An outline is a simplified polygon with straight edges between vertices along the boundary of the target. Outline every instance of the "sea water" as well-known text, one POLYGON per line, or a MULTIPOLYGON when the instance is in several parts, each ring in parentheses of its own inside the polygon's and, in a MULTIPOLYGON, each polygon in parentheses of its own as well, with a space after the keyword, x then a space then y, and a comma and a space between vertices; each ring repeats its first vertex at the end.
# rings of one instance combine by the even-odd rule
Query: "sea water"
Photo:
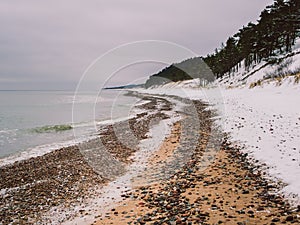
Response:
POLYGON ((84 140, 89 138, 96 134, 98 130, 97 125, 108 120, 127 117, 133 104, 138 100, 133 97, 125 96, 126 91, 108 90, 103 90, 100 92, 88 92, 75 94, 73 91, 0 91, 0 162, 4 162, 6 158, 12 157, 21 153, 23 157, 32 150, 36 152, 43 151, 48 151, 62 146, 74 144, 74 140, 84 140))

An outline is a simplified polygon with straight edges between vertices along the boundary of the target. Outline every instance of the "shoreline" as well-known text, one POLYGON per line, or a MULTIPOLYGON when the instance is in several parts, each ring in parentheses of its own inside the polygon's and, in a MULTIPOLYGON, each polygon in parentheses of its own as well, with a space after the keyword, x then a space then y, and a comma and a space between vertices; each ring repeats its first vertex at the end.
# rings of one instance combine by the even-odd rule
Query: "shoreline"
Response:
MULTIPOLYGON (((270 183, 263 178, 263 171, 260 166, 252 165, 246 155, 224 140, 223 133, 217 135, 213 120, 214 113, 207 109, 208 105, 200 101, 193 101, 172 96, 156 96, 128 93, 143 98, 144 104, 137 105, 143 112, 137 114, 134 118, 107 126, 101 131, 99 140, 85 143, 80 147, 89 149, 93 146, 104 146, 110 158, 98 149, 93 155, 100 155, 93 160, 102 162, 101 158, 112 160, 106 165, 97 170, 97 165, 81 157, 75 146, 60 149, 48 154, 16 163, 15 169, 23 163, 29 166, 22 169, 17 173, 11 169, 10 175, 16 174, 10 179, 6 177, 4 181, 11 180, 10 183, 1 184, 1 190, 6 185, 18 189, 11 189, 12 194, 2 193, 0 203, 5 205, 7 199, 15 201, 9 204, 15 211, 11 212, 6 206, 2 207, 1 217, 6 219, 2 224, 9 224, 12 220, 29 223, 62 223, 69 224, 82 222, 86 224, 110 224, 112 220, 124 225, 134 221, 143 224, 169 224, 170 220, 174 224, 186 224, 189 220, 192 224, 205 223, 216 223, 221 222, 231 224, 231 220, 246 225, 248 220, 260 224, 262 217, 266 222, 275 223, 281 222, 288 223, 298 221, 299 213, 299 208, 292 208, 278 192, 281 187, 270 183), (60 198, 53 198, 60 200, 51 205, 53 196, 45 191, 51 187, 49 191, 57 190, 61 183, 63 189, 70 193, 60 198), (27 184, 18 176, 23 175, 24 171, 32 173, 32 168, 38 169, 39 176, 32 175, 28 177, 27 184), (125 183, 114 183, 117 177, 121 177, 132 165, 133 168, 125 183), (165 120, 169 121, 169 133, 160 134, 159 130, 164 127, 159 124, 165 120), (50 170, 52 178, 45 182, 37 182, 33 177, 37 178, 49 173, 50 170), (52 220, 58 213, 68 213, 68 209, 73 210, 80 205, 73 214, 52 220), (98 211, 87 207, 88 199, 103 199, 92 202, 98 211), (151 140, 151 134, 153 139, 163 138, 161 144, 144 144, 156 140, 151 140), (22 212, 26 206, 35 205, 40 209, 30 208, 31 213, 22 212), (152 147, 152 151, 139 153, 142 148, 146 149, 152 147), (28 187, 33 184, 40 187, 37 191, 28 187), (56 175, 48 168, 49 164, 56 169, 56 175), (184 212, 179 210, 176 204, 183 204, 184 212), (176 109, 175 101, 180 102, 184 105, 176 109), (110 188, 116 188, 116 196, 112 195, 110 188), (100 209, 106 204, 107 209, 99 213, 100 209), (66 176, 59 179, 58 172, 62 173, 66 176), (19 204, 19 216, 14 215, 19 204), (174 113, 178 114, 177 119, 172 120, 174 113), (68 167, 66 171, 57 165, 68 167), (77 184, 78 189, 69 188, 77 184), (239 204, 230 200, 234 197, 239 204), (56 160, 49 160, 49 155, 56 160), (67 181, 72 176, 75 180, 67 181), (144 162, 146 154, 149 159, 144 162), (269 194, 270 190, 277 194, 269 194), (219 213, 218 217, 211 216, 219 213), (227 180, 229 174, 232 178, 227 180), (128 128, 131 132, 125 132, 128 128)), ((5 166, 0 168, 1 178, 4 171, 5 166)))
MULTIPOLYGON (((139 103, 136 107, 145 112, 139 113, 127 120, 116 122, 107 126, 99 131, 99 137, 79 144, 54 150, 43 155, 19 161, 9 164, 0 167, 1 180, 0 185, 1 223, 8 224, 13 222, 22 223, 36 223, 40 221, 45 221, 41 223, 52 223, 50 218, 54 215, 56 210, 71 208, 77 205, 84 204, 85 199, 99 197, 99 190, 117 177, 125 173, 127 165, 131 163, 130 157, 138 150, 137 146, 132 146, 132 144, 137 145, 139 141, 147 138, 147 134, 151 126, 169 117, 163 111, 167 111, 172 109, 168 101, 151 97, 142 96, 144 103, 139 103), (117 164, 108 166, 106 169, 104 164, 99 168, 89 160, 89 153, 84 152, 91 149, 97 149, 93 156, 97 155, 96 159, 103 158, 113 160, 117 164), (131 136, 124 133, 124 127, 128 128, 132 131, 131 136), (127 143, 133 140, 134 143, 127 143), (158 110, 161 106, 162 110, 158 110), (104 146, 104 150, 100 148, 104 146)), ((85 210, 77 210, 74 215, 68 216, 58 220, 61 222, 69 220, 77 215, 81 216, 85 210)), ((108 164, 113 162, 111 160, 105 163, 108 164)))

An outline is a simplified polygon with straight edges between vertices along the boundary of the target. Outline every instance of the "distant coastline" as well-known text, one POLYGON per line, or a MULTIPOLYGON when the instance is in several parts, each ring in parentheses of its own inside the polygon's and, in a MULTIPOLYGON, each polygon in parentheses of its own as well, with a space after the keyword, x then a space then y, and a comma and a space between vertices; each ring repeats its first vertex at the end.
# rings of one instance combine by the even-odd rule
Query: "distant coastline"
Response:
POLYGON ((102 88, 105 90, 109 90, 122 89, 128 89, 135 88, 144 87, 144 84, 134 84, 132 85, 115 86, 102 88))

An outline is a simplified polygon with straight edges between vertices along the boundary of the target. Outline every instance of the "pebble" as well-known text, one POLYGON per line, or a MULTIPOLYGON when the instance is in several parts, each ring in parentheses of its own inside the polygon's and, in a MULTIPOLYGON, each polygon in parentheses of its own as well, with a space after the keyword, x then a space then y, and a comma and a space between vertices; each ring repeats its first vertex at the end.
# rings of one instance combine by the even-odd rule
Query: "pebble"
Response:
MULTIPOLYGON (((127 140, 131 147, 128 147, 127 143, 121 142, 115 133, 114 128, 118 128, 123 129, 128 123, 138 141, 147 138, 150 124, 156 119, 158 121, 169 117, 163 112, 172 110, 172 104, 166 100, 150 97, 146 97, 150 102, 139 107, 149 110, 157 109, 159 104, 165 110, 150 114, 146 111, 127 121, 112 125, 109 125, 101 129, 99 138, 83 143, 79 146, 72 146, 58 149, 44 155, 17 162, 0 168, 0 190, 8 189, 4 194, 0 193, 0 224, 8 224, 12 222, 19 224, 25 223, 29 220, 38 222, 40 214, 60 205, 67 208, 76 204, 81 204, 82 199, 94 197, 93 187, 106 183, 110 178, 97 174, 93 168, 88 164, 86 156, 82 156, 82 148, 90 148, 97 147, 100 141, 105 147, 107 151, 121 162, 131 163, 130 157, 137 149, 131 140, 127 140)), ((121 174, 124 172, 122 167, 116 169, 115 174, 121 174)), ((84 216, 87 212, 81 208, 78 213, 84 216)), ((122 132, 126 141, 126 132, 122 132)), ((125 198, 130 198, 130 195, 124 195, 125 198)), ((107 169, 103 167, 103 172, 107 169)), ((111 211, 117 214, 119 212, 111 211)), ((135 145, 139 144, 136 141, 135 145)))

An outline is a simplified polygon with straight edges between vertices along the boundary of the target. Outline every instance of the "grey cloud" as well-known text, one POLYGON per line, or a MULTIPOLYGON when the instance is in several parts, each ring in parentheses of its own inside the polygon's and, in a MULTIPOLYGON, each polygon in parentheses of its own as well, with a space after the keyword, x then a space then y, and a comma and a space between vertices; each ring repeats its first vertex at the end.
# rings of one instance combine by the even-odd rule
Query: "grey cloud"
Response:
MULTIPOLYGON (((209 1, 205 0, 177 1, 172 0, 160 1, 156 0, 148 1, 133 0, 125 1, 121 0, 103 1, 82 1, 74 0, 60 1, 56 0, 46 1, 40 1, 30 0, 26 1, 2 0, 0 4, 0 25, 1 29, 0 42, 0 89, 13 88, 32 89, 52 89, 52 85, 64 87, 74 87, 85 70, 92 61, 112 48, 128 42, 153 39, 171 41, 187 47, 200 55, 204 55, 214 51, 229 35, 233 35, 241 26, 257 19, 261 10, 273 1, 269 0, 231 0, 223 1, 213 0, 209 1)), ((130 71, 130 75, 124 76, 118 81, 114 81, 115 84, 127 82, 140 76, 149 75, 163 66, 153 66, 153 70, 146 66, 144 71, 140 68, 135 71, 130 71)))

